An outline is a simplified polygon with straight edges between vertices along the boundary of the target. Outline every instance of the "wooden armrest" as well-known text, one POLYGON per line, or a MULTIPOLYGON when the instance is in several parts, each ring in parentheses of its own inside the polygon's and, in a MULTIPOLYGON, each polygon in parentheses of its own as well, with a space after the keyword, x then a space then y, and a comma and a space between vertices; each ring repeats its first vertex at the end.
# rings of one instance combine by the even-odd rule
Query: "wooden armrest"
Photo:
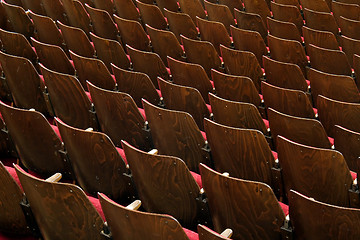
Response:
POLYGON ((227 229, 225 229, 220 235, 227 238, 231 238, 231 237, 233 234, 233 230, 229 228, 227 229))
POLYGON ((157 149, 153 149, 148 152, 148 153, 152 155, 158 155, 158 150, 157 149))
POLYGON ((136 200, 134 201, 126 207, 127 209, 134 210, 138 210, 140 208, 141 204, 141 200, 136 200))
POLYGON ((92 130, 94 129, 90 127, 88 128, 84 131, 90 132, 94 131, 92 130))
POLYGON ((45 181, 50 182, 59 182, 61 180, 62 176, 62 174, 60 173, 55 173, 55 174, 45 180, 45 181))

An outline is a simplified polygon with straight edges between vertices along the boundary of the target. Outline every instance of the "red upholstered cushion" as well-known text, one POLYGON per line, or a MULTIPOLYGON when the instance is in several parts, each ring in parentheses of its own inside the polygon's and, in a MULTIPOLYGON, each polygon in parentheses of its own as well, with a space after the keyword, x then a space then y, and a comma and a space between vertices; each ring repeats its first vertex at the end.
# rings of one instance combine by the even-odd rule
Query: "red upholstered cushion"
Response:
POLYGON ((270 126, 269 125, 269 121, 265 119, 263 119, 264 124, 265 124, 267 130, 270 126))
POLYGON ((62 140, 58 127, 53 125, 50 125, 59 138, 61 140, 62 140))
POLYGON ((285 216, 289 214, 289 206, 279 201, 278 203, 279 203, 285 215, 285 216))
POLYGON ((313 110, 315 114, 315 116, 318 112, 319 111, 315 108, 313 108, 313 110))
POLYGON ((334 145, 334 139, 330 137, 328 137, 329 141, 330 141, 331 145, 334 145))
POLYGON ((116 149, 120 155, 123 159, 126 165, 127 163, 128 165, 127 161, 126 156, 123 149, 116 147, 116 149))
POLYGON ((194 179, 197 183, 200 188, 202 188, 202 184, 201 175, 198 174, 194 172, 190 171, 190 172, 194 179))
POLYGON ((212 110, 211 105, 207 104, 206 105, 210 113, 212 113, 212 110))
POLYGON ((157 92, 160 97, 162 97, 162 94, 160 90, 156 89, 157 92))
POLYGON ((202 131, 201 132, 201 133, 204 139, 207 140, 206 133, 202 131))
POLYGON ((139 111, 144 118, 146 122, 146 117, 144 109, 140 108, 138 108, 139 111))
POLYGON ((272 152, 272 153, 275 159, 278 159, 278 155, 277 152, 273 151, 272 152))
POLYGON ((199 237, 197 233, 192 231, 185 228, 183 228, 184 231, 189 239, 190 240, 199 240, 199 237))
POLYGON ((85 91, 86 94, 90 101, 92 102, 91 94, 87 91, 85 91))
POLYGON ((214 83, 211 79, 210 82, 212 85, 214 89, 214 83))
POLYGON ((15 168, 11 167, 5 166, 6 169, 10 174, 18 185, 21 187, 21 184, 19 179, 16 173, 15 168))
POLYGON ((310 81, 308 80, 306 80, 307 86, 310 86, 310 81))
POLYGON ((259 94, 260 99, 263 100, 263 95, 261 94, 259 94))
POLYGON ((353 181, 354 180, 357 178, 357 173, 352 171, 350 171, 353 181))
POLYGON ((169 75, 171 75, 171 71, 169 67, 168 69, 166 66, 166 70, 167 70, 169 75))
POLYGON ((36 240, 38 239, 33 237, 27 236, 22 237, 16 236, 17 237, 13 236, 8 236, 1 233, 0 234, 0 240, 36 240))
POLYGON ((98 199, 90 196, 87 196, 90 201, 98 212, 104 221, 105 221, 105 217, 99 201, 98 199))

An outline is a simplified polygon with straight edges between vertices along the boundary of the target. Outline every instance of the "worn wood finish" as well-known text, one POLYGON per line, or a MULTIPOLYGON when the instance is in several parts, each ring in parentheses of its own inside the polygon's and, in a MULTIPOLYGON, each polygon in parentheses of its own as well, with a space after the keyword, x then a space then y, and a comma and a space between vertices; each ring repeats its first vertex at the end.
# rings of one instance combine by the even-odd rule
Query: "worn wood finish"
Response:
POLYGON ((138 107, 142 107, 142 103, 141 98, 145 99, 154 105, 158 105, 160 102, 160 98, 158 93, 156 90, 154 85, 151 80, 146 74, 138 72, 128 71, 120 68, 112 64, 112 70, 114 74, 117 84, 118 90, 125 93, 129 94, 133 99, 138 107))
POLYGON ((170 110, 162 109, 151 104, 144 100, 143 101, 144 109, 148 120, 155 147, 158 149, 160 154, 176 156, 183 160, 191 171, 199 172, 198 171, 199 162, 210 163, 210 154, 204 149, 205 145, 205 141, 200 131, 191 115, 185 112, 181 112, 170 110))
POLYGON ((302 28, 306 49, 308 49, 310 44, 312 44, 316 46, 328 49, 337 50, 339 50, 339 44, 334 34, 328 31, 321 31, 309 28, 305 26, 302 27, 302 28))
POLYGON ((147 212, 168 214, 174 217, 184 226, 191 227, 196 227, 198 215, 200 212, 200 208, 196 199, 200 193, 200 189, 184 162, 180 158, 169 156, 148 154, 133 147, 125 142, 122 143, 133 177, 134 182, 143 206, 147 212))
POLYGON ((99 193, 98 196, 107 221, 111 229, 112 236, 114 240, 130 240, 147 239, 151 240, 162 239, 168 239, 189 240, 178 221, 174 218, 168 215, 149 213, 129 209, 114 202, 103 194, 99 193))
POLYGON ((281 21, 269 17, 268 16, 267 21, 269 32, 269 34, 276 37, 284 39, 297 41, 300 43, 302 43, 301 35, 298 29, 294 23, 281 21))
POLYGON ((306 23, 306 25, 310 28, 317 30, 323 31, 327 31, 331 32, 336 36, 340 35, 339 34, 339 29, 334 17, 330 12, 319 12, 304 8, 303 11, 306 23))
POLYGON ((200 41, 187 38, 183 36, 181 36, 187 59, 187 61, 192 63, 199 64, 204 68, 206 72, 209 77, 211 76, 211 69, 215 69, 223 72, 221 60, 215 48, 212 43, 205 41, 200 41))
POLYGON ((247 103, 241 102, 237 102, 224 99, 214 95, 210 93, 209 96, 211 106, 214 120, 216 122, 228 126, 236 128, 242 128, 255 129, 261 131, 264 135, 268 135, 266 127, 262 119, 260 114, 255 105, 247 103))
POLYGON ((299 0, 300 3, 303 9, 305 8, 314 11, 321 12, 325 12, 330 13, 330 11, 329 7, 326 2, 327 1, 322 0, 318 0, 314 1, 310 0, 299 0))
POLYGON ((75 70, 69 59, 66 55, 64 51, 61 47, 54 45, 46 44, 38 41, 31 37, 31 42, 34 47, 39 58, 39 62, 49 69, 57 72, 66 74, 73 75, 75 74, 75 70))
POLYGON ((42 4, 47 16, 48 16, 55 21, 59 21, 65 24, 69 24, 69 22, 63 6, 60 0, 41 0, 42 4))
POLYGON ((110 196, 118 201, 123 200, 127 197, 128 184, 130 186, 130 179, 124 175, 127 171, 125 163, 108 136, 103 133, 91 131, 87 131, 71 127, 60 120, 56 119, 56 122, 63 141, 77 181, 84 191, 96 197, 97 192, 102 192, 110 196))
POLYGON ((131 0, 113 0, 114 5, 118 16, 122 18, 140 22, 140 14, 137 9, 133 1, 131 0))
POLYGON ((207 104, 208 102, 208 93, 213 91, 213 87, 204 69, 201 65, 182 62, 174 59, 168 56, 168 61, 169 67, 171 71, 173 83, 185 86, 192 87, 198 90, 207 104))
POLYGON ((222 98, 227 99, 232 101, 243 102, 251 103, 258 107, 261 103, 261 100, 257 90, 253 82, 250 78, 243 76, 235 76, 221 73, 212 69, 212 76, 217 95, 222 98))
POLYGON ((104 62, 104 63, 109 71, 111 72, 111 63, 115 65, 125 69, 129 69, 130 67, 130 62, 123 48, 119 42, 112 40, 103 38, 96 35, 90 32, 90 36, 96 50, 97 57, 104 62))
POLYGON ((140 1, 136 0, 137 6, 140 12, 141 18, 143 23, 160 30, 166 30, 167 27, 167 23, 160 9, 160 8, 153 4, 147 4, 140 1))
POLYGON ((244 51, 233 50, 222 45, 221 44, 220 48, 223 59, 225 66, 226 73, 229 74, 239 76, 245 76, 251 79, 260 93, 260 85, 263 74, 262 70, 254 54, 250 52, 244 51))
POLYGON ((310 68, 308 75, 308 79, 310 80, 311 86, 312 95, 314 104, 316 103, 317 96, 320 95, 336 100, 345 102, 360 103, 360 98, 359 91, 357 87, 353 78, 349 76, 329 74, 310 68))
POLYGON ((315 118, 315 114, 309 99, 307 95, 303 92, 298 90, 294 90, 277 87, 263 81, 261 84, 262 91, 266 107, 270 107, 276 110, 289 115, 297 117, 310 118, 315 118))
POLYGON ((235 25, 234 17, 231 10, 230 10, 228 6, 220 4, 216 4, 206 1, 204 1, 206 12, 207 10, 208 18, 209 20, 219 22, 223 24, 227 30, 230 35, 230 25, 235 25))
POLYGON ((336 1, 333 1, 332 4, 332 9, 334 17, 338 24, 339 24, 340 20, 340 16, 342 16, 348 19, 356 20, 360 20, 360 6, 356 4, 349 4, 336 1))
POLYGON ((221 240, 230 239, 222 236, 218 233, 214 231, 203 225, 199 224, 197 228, 199 237, 199 240, 221 240))
POLYGON ((305 118, 294 117, 290 115, 284 114, 270 108, 268 110, 268 118, 272 135, 276 146, 277 140, 277 136, 279 135, 297 143, 305 145, 314 147, 330 149, 331 148, 331 144, 326 133, 324 128, 318 120, 305 118))
POLYGON ((70 184, 48 182, 32 176, 16 165, 15 168, 28 200, 31 206, 31 209, 38 224, 41 233, 44 239, 102 239, 100 232, 102 228, 103 222, 100 216, 83 191, 78 186, 70 184))
POLYGON ((310 65, 315 69, 326 73, 351 76, 352 70, 347 57, 343 51, 337 50, 332 50, 318 47, 314 45, 310 44, 307 49, 308 54, 310 58, 310 65))
POLYGON ((317 148, 303 145, 293 142, 278 135, 277 144, 277 150, 279 159, 282 169, 282 175, 284 180, 284 184, 287 194, 289 194, 290 189, 301 192, 306 195, 326 203, 333 204, 338 206, 349 207, 350 203, 348 190, 351 188, 352 178, 349 170, 344 158, 338 151, 327 149, 317 148))
POLYGON ((164 9, 164 14, 167 19, 169 26, 170 31, 174 33, 180 43, 181 39, 180 35, 182 35, 188 38, 194 39, 198 39, 198 31, 194 23, 190 17, 189 15, 183 13, 177 12, 173 12, 166 9, 164 9))
POLYGON ((281 21, 294 23, 297 27, 299 31, 301 33, 301 29, 304 24, 303 19, 301 15, 300 10, 297 6, 286 5, 282 3, 278 3, 278 1, 274 1, 276 2, 271 2, 271 8, 274 18, 275 19, 281 21))
POLYGON ((245 6, 246 12, 257 14, 259 14, 261 17, 265 25, 266 22, 266 18, 268 17, 271 17, 271 14, 268 6, 265 0, 243 0, 243 2, 245 6))
POLYGON ((360 54, 360 40, 350 38, 343 35, 342 37, 341 35, 341 41, 342 49, 345 53, 348 59, 351 66, 353 67, 353 60, 354 54, 360 54))
POLYGON ((14 102, 17 107, 22 108, 28 109, 33 108, 45 114, 48 112, 45 102, 44 97, 42 92, 44 88, 44 84, 43 83, 31 62, 27 59, 10 55, 0 52, 0 61, 5 77, 6 82, 11 92, 12 98, 14 102))
POLYGON ((204 9, 199 0, 179 0, 178 2, 180 6, 182 12, 183 12, 189 15, 192 19, 195 24, 196 21, 196 16, 201 17, 199 18, 205 19, 206 17, 206 15, 204 9))
POLYGON ((358 30, 360 26, 360 21, 348 19, 342 16, 340 16, 339 23, 339 25, 341 29, 342 34, 348 37, 355 39, 360 40, 360 34, 358 30))
POLYGON ((243 180, 224 176, 201 164, 201 175, 205 192, 208 198, 210 211, 212 216, 215 231, 219 232, 226 228, 231 228, 234 232, 233 239, 281 239, 280 229, 285 218, 284 214, 273 192, 269 186, 263 183, 243 180))
POLYGON ((356 132, 360 132, 360 124, 359 120, 360 116, 360 104, 351 103, 347 103, 330 99, 323 96, 319 95, 317 99, 317 106, 320 120, 324 126, 329 136, 334 136, 335 132, 335 125, 339 125, 348 129, 356 132))
POLYGON ((187 87, 170 83, 159 78, 158 78, 159 85, 166 108, 172 110, 188 112, 194 119, 200 129, 203 130, 204 128, 203 122, 205 118, 209 118, 210 114, 209 110, 206 105, 205 102, 200 93, 197 89, 191 87, 187 87))
POLYGON ((58 73, 48 69, 41 65, 41 69, 49 95, 51 104, 56 116, 63 120, 66 123, 74 127, 85 129, 91 127, 95 129, 98 129, 96 117, 94 112, 92 109, 92 105, 78 79, 77 80, 74 76, 58 73))
POLYGON ((266 42, 266 36, 268 35, 267 28, 265 24, 262 20, 260 15, 238 10, 239 9, 234 9, 235 20, 236 19, 237 20, 238 28, 242 29, 247 30, 255 31, 259 33, 266 42))
POLYGON ((62 4, 63 6, 68 19, 69 24, 74 27, 75 27, 82 29, 88 36, 92 29, 90 18, 84 7, 81 2, 80 2, 76 0, 62 0, 62 4))

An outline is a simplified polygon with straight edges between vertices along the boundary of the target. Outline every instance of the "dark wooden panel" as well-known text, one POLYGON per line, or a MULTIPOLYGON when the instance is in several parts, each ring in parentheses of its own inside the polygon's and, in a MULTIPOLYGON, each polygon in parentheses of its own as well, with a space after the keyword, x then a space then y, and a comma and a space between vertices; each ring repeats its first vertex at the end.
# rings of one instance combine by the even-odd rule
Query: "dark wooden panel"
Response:
POLYGON ((309 28, 303 25, 302 30, 306 47, 306 49, 308 49, 310 44, 312 44, 316 46, 328 49, 337 50, 339 50, 339 45, 335 36, 333 33, 326 31, 322 31, 309 28))
POLYGON ((246 12, 244 11, 239 11, 238 9, 234 9, 235 20, 236 18, 238 25, 238 27, 241 29, 255 31, 259 33, 266 42, 266 36, 268 35, 267 28, 265 24, 262 20, 260 15, 246 12))
POLYGON ((301 33, 301 29, 304 24, 303 19, 301 15, 300 10, 298 7, 289 5, 284 5, 284 4, 277 1, 273 2, 271 2, 271 8, 274 18, 274 19, 286 22, 290 22, 295 24, 301 33))
MULTIPOLYGON (((181 39, 180 35, 182 35, 188 38, 194 39, 198 39, 198 31, 194 23, 190 17, 189 15, 183 13, 177 12, 168 11, 167 9, 164 9, 164 14, 168 21, 170 30, 174 33, 180 43, 181 39)), ((164 1, 167 2, 167 0, 164 1)))
POLYGON ((113 0, 118 16, 122 18, 136 21, 140 21, 140 14, 137 9, 133 1, 131 0, 113 0))
POLYGON ((337 2, 333 1, 335 2, 332 2, 332 9, 334 17, 338 24, 339 24, 340 20, 340 16, 342 16, 346 18, 356 20, 360 20, 360 6, 356 4, 352 4, 344 3, 336 1, 337 2))
POLYGON ((68 19, 69 24, 74 27, 81 28, 89 37, 89 32, 93 31, 92 30, 92 27, 89 16, 81 2, 80 2, 76 0, 62 0, 62 6, 63 6, 68 19))
POLYGON ((179 7, 176 0, 157 0, 156 2, 161 11, 165 14, 166 11, 164 10, 166 9, 173 12, 177 12, 179 9, 179 7))
POLYGON ((199 237, 199 240, 219 240, 230 239, 225 237, 224 237, 214 231, 203 225, 201 225, 199 224, 197 228, 199 237))
POLYGON ((339 23, 340 29, 341 27, 342 34, 348 37, 350 37, 354 39, 360 40, 360 35, 359 31, 356 30, 359 29, 360 25, 360 21, 348 19, 342 16, 340 16, 339 23))
POLYGON ((300 43, 302 43, 301 35, 298 29, 294 23, 290 22, 281 21, 268 17, 267 20, 269 31, 269 33, 273 36, 284 39, 297 41, 300 43))
POLYGON ((42 1, 40 0, 21 0, 24 10, 29 10, 37 14, 44 15, 46 15, 46 13, 42 5, 42 1))
POLYGON ((208 18, 209 20, 219 22, 223 24, 227 30, 230 35, 230 25, 234 25, 235 27, 235 23, 234 18, 232 14, 233 8, 230 10, 228 6, 220 4, 216 4, 206 1, 205 3, 204 1, 206 12, 207 10, 208 18))
POLYGON ((266 23, 266 18, 271 16, 271 14, 268 6, 265 0, 243 0, 243 2, 245 6, 247 12, 258 14, 260 15, 264 23, 266 23))
POLYGON ((206 15, 204 9, 199 0, 178 0, 179 4, 182 11, 183 12, 189 15, 192 19, 195 24, 196 20, 196 16, 198 16, 201 18, 205 19, 206 17, 206 15))
POLYGON ((300 4, 301 4, 303 9, 305 8, 311 10, 321 12, 325 12, 330 13, 330 11, 329 7, 326 2, 327 1, 321 0, 322 1, 305 0, 299 0, 300 4))
POLYGON ((343 35, 342 37, 341 35, 341 43, 342 49, 345 53, 348 59, 351 66, 353 67, 353 60, 354 54, 360 54, 360 40, 354 39, 348 37, 343 35))
POLYGON ((336 37, 339 33, 339 29, 334 17, 330 12, 321 12, 315 11, 308 9, 304 8, 303 11, 305 20, 308 27, 313 29, 323 31, 327 31, 332 32, 336 37))
POLYGON ((53 19, 55 21, 59 21, 63 23, 64 24, 69 24, 64 8, 60 0, 41 0, 42 3, 46 13, 46 15, 53 19))
POLYGON ((140 1, 136 1, 141 17, 143 23, 160 30, 166 30, 167 26, 167 23, 160 9, 156 6, 152 4, 147 4, 140 1))

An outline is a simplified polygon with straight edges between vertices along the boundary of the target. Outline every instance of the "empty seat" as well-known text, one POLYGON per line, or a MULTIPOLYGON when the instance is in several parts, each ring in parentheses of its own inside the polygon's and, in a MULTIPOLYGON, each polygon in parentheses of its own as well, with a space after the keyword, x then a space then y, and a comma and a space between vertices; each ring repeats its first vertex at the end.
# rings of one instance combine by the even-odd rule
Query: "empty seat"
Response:
POLYGON ((297 41, 301 43, 303 42, 301 38, 301 35, 298 29, 294 23, 281 21, 268 17, 267 20, 269 32, 271 35, 279 38, 297 41))
POLYGON ((243 4, 244 2, 246 12, 248 12, 258 14, 260 15, 264 23, 265 25, 266 23, 266 19, 267 17, 271 17, 271 13, 268 6, 266 1, 264 0, 243 0, 243 4))
POLYGON ((330 13, 330 11, 329 6, 328 6, 326 1, 324 0, 299 0, 301 5, 303 9, 305 8, 311 10, 321 12, 326 12, 330 13))
POLYGON ((230 239, 231 235, 232 237, 233 232, 231 229, 227 229, 225 230, 220 234, 203 225, 199 224, 197 230, 198 230, 199 240, 219 240, 230 239))
POLYGON ((344 3, 336 1, 333 1, 332 4, 332 9, 335 19, 339 25, 340 19, 341 15, 342 16, 348 19, 359 20, 360 20, 360 6, 356 4, 352 4, 344 3))
POLYGON ((92 27, 89 16, 81 2, 77 0, 62 0, 62 4, 66 13, 68 21, 71 26, 76 27, 82 29, 88 36, 91 30, 92 32, 92 27))
POLYGON ((350 64, 353 66, 353 62, 354 54, 360 54, 360 40, 354 39, 348 37, 343 35, 342 37, 341 35, 341 41, 342 49, 345 53, 348 59, 350 64))
POLYGON ((297 27, 299 31, 301 33, 301 29, 304 24, 302 16, 298 7, 289 5, 285 5, 281 3, 278 3, 278 1, 274 1, 276 2, 271 2, 271 8, 274 18, 275 19, 281 21, 294 23, 297 27))
POLYGON ((246 30, 249 30, 259 32, 259 33, 266 42, 266 36, 268 35, 267 28, 265 24, 262 20, 260 15, 238 10, 239 9, 234 9, 235 15, 235 19, 237 20, 238 28, 246 30))
POLYGON ((303 10, 306 23, 306 26, 313 29, 323 31, 327 31, 332 32, 337 38, 339 35, 339 29, 334 17, 330 12, 319 12, 304 8, 303 10))
POLYGON ((55 21, 59 21, 65 24, 69 24, 67 16, 66 16, 64 8, 60 0, 41 0, 42 4, 47 16, 48 16, 55 21))
POLYGON ((113 0, 114 5, 118 16, 122 18, 131 20, 136 21, 140 21, 140 14, 137 9, 135 5, 133 0, 113 0))
POLYGON ((45 10, 42 5, 42 1, 40 0, 23 0, 21 1, 23 6, 24 10, 29 10, 37 14, 43 15, 47 15, 46 14, 45 10))
POLYGON ((111 18, 115 12, 116 14, 116 10, 112 0, 94 0, 92 1, 93 5, 89 5, 98 9, 104 10, 108 13, 111 18))
POLYGON ((230 25, 234 25, 235 27, 235 23, 233 15, 231 11, 228 6, 220 4, 216 4, 206 1, 204 1, 205 8, 207 12, 209 21, 214 21, 222 23, 225 27, 227 30, 229 34, 230 32, 230 25))
POLYGON ((167 26, 167 23, 162 13, 158 7, 152 4, 146 4, 140 1, 136 0, 137 6, 140 12, 141 18, 143 23, 160 30, 166 30, 167 26))
POLYGON ((165 13, 167 9, 168 10, 173 12, 177 12, 179 10, 179 6, 176 0, 157 0, 156 3, 162 12, 165 13))
POLYGON ((188 38, 195 39, 199 38, 198 37, 198 31, 194 23, 190 17, 190 16, 184 13, 177 12, 173 12, 166 9, 164 9, 164 14, 168 22, 170 31, 174 33, 180 43, 181 39, 180 35, 182 35, 188 38))
POLYGON ((206 15, 204 9, 199 0, 179 0, 178 2, 182 11, 183 12, 189 15, 192 19, 195 24, 196 20, 196 16, 201 17, 199 18, 205 19, 206 17, 206 15))
POLYGON ((339 50, 339 44, 335 36, 332 32, 326 31, 322 31, 309 28, 303 25, 302 30, 306 47, 306 49, 308 49, 310 44, 320 47, 328 49, 337 50, 339 50))
POLYGON ((245 9, 244 8, 242 0, 218 0, 219 4, 226 5, 230 10, 233 15, 235 11, 235 9, 241 10, 245 9))
POLYGON ((360 55, 354 54, 353 59, 353 66, 355 74, 355 78, 358 89, 360 89, 360 83, 359 79, 360 75, 360 55))
POLYGON ((360 35, 358 30, 360 27, 360 21, 348 19, 342 16, 341 16, 339 20, 339 25, 341 29, 342 34, 345 36, 355 39, 360 40, 360 35))
POLYGON ((276 0, 273 2, 280 4, 292 6, 296 6, 299 10, 301 10, 299 0, 276 0))

